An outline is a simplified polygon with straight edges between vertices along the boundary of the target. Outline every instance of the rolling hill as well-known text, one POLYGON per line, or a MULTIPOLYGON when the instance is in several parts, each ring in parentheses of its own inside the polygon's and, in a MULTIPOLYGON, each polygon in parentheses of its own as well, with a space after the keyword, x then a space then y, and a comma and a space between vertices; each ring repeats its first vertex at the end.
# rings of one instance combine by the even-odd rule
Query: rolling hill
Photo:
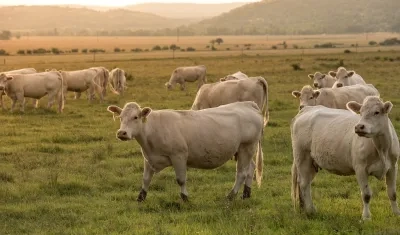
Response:
POLYGON ((388 31, 400 31, 400 0, 283 0, 270 0, 255 3, 251 3, 235 9, 216 17, 202 21, 191 27, 209 34, 301 34, 324 33, 346 33, 388 31))

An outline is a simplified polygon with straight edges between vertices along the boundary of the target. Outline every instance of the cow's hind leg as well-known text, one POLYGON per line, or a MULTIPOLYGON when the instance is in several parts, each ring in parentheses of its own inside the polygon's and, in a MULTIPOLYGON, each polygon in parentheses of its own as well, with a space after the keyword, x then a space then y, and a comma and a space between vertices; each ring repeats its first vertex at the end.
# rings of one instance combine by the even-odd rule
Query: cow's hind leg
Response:
POLYGON ((55 102, 56 101, 57 93, 56 91, 50 91, 52 92, 48 93, 48 103, 47 108, 50 109, 55 102))
POLYGON ((228 200, 233 200, 236 196, 241 186, 245 181, 247 177, 252 158, 254 154, 255 148, 258 145, 250 144, 248 145, 241 145, 239 148, 237 155, 236 174, 236 178, 235 183, 233 188, 227 196, 228 200))
POLYGON ((256 166, 255 162, 252 160, 251 159, 250 165, 247 172, 244 188, 243 192, 242 199, 250 198, 251 196, 251 186, 253 179, 256 166))
POLYGON ((185 159, 187 158, 183 156, 175 156, 171 158, 171 160, 172 164, 175 171, 176 176, 176 180, 181 189, 181 191, 180 195, 183 201, 188 201, 188 193, 186 188, 187 168, 187 163, 185 159))
POLYGON ((397 164, 394 166, 387 172, 386 177, 387 193, 391 204, 392 210, 395 215, 400 215, 400 211, 398 207, 397 201, 396 190, 396 186, 397 168, 397 164))
POLYGON ((300 207, 302 209, 304 209, 307 214, 312 214, 316 211, 312 201, 311 190, 311 184, 317 172, 317 170, 314 165, 311 157, 309 153, 303 153, 303 155, 293 158, 299 160, 295 163, 297 164, 298 176, 299 193, 300 207))
POLYGON ((356 171, 356 175, 359 186, 361 190, 361 194, 363 202, 363 208, 362 219, 365 220, 369 220, 371 217, 371 215, 369 207, 370 200, 372 196, 372 192, 368 184, 368 175, 365 169, 365 167, 359 167, 356 171))

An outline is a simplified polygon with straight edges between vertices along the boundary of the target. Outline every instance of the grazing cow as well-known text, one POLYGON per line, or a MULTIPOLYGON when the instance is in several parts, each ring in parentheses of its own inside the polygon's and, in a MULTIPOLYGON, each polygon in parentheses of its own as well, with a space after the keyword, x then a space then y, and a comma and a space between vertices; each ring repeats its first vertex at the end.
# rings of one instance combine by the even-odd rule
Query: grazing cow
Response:
POLYGON ((174 70, 170 78, 169 83, 168 81, 165 85, 170 91, 176 84, 180 84, 181 88, 181 90, 185 90, 186 89, 185 82, 194 82, 198 79, 198 89, 204 84, 207 82, 206 75, 206 67, 203 65, 199 65, 200 66, 179 67, 174 70))
MULTIPOLYGON (((23 68, 25 69, 21 69, 8 71, 2 72, 7 75, 24 74, 30 74, 37 73, 36 69, 32 68, 23 68)), ((5 109, 5 105, 4 107, 2 96, 5 95, 4 91, 0 91, 0 106, 1 106, 4 111, 5 109)), ((36 103, 37 106, 38 101, 39 100, 34 100, 34 104, 36 103)))
POLYGON ((333 77, 335 77, 336 81, 332 87, 337 88, 359 84, 366 84, 366 83, 362 77, 358 74, 357 74, 353 71, 348 71, 343 67, 339 67, 337 71, 338 72, 330 71, 329 74, 333 77))
POLYGON ((124 141, 136 139, 141 147, 144 159, 143 185, 137 200, 141 201, 145 200, 150 182, 154 174, 169 166, 173 166, 178 184, 181 188, 181 197, 184 201, 188 200, 188 193, 186 189, 186 176, 187 168, 212 169, 222 166, 226 162, 234 155, 238 158, 235 186, 228 195, 228 199, 233 199, 244 182, 243 198, 250 197, 254 172, 256 168, 256 179, 259 187, 262 179, 263 157, 261 142, 263 123, 258 106, 253 102, 240 102, 198 111, 188 110, 184 111, 164 110, 152 111, 149 107, 142 108, 135 102, 126 103, 123 109, 116 106, 109 106, 107 110, 120 118, 121 122, 120 128, 116 134, 117 138, 124 141), (256 163, 251 159, 256 152, 256 163))
POLYGON ((245 101, 252 101, 256 103, 262 112, 264 119, 264 126, 266 126, 268 122, 269 117, 268 104, 268 85, 266 81, 263 77, 253 77, 248 79, 242 80, 231 80, 227 81, 208 84, 203 85, 198 91, 195 99, 193 104, 191 108, 193 110, 198 110, 216 107, 227 104, 236 102, 245 101))
POLYGON ((316 88, 332 88, 333 85, 336 81, 336 79, 330 75, 328 74, 323 74, 319 72, 315 72, 315 74, 309 74, 308 77, 313 80, 313 86, 316 88))
POLYGON ((387 192, 394 215, 400 215, 400 211, 397 205, 396 196, 396 188, 397 162, 400 154, 399 141, 394 128, 388 116, 392 106, 391 102, 383 102, 376 96, 365 97, 362 104, 352 101, 347 104, 349 110, 354 111, 332 109, 321 106, 303 108, 292 121, 291 128, 291 135, 293 151, 292 180, 292 197, 295 206, 300 201, 300 207, 308 213, 314 213, 315 209, 311 198, 311 183, 319 168, 338 175, 356 175, 361 192, 363 203, 362 219, 370 219, 371 215, 369 208, 369 204, 372 194, 368 184, 368 176, 373 176, 381 180, 386 177, 387 192), (360 112, 360 116, 352 112, 360 112))
POLYGON ((98 75, 99 71, 95 69, 83 69, 85 70, 67 71, 60 71, 63 77, 64 81, 64 95, 66 95, 67 91, 71 91, 75 92, 75 99, 78 99, 79 97, 77 93, 81 94, 80 93, 88 90, 88 98, 90 102, 92 101, 95 91, 99 96, 102 102, 103 100, 103 87, 97 84, 95 80, 98 75))
POLYGON ((223 78, 220 79, 221 82, 231 80, 239 80, 248 79, 249 77, 245 74, 240 71, 237 72, 233 74, 229 75, 228 75, 223 78))
POLYGON ((14 109, 17 101, 21 102, 20 103, 20 111, 24 113, 25 97, 33 98, 37 100, 48 94, 48 108, 51 108, 57 97, 59 105, 58 110, 61 114, 64 106, 63 87, 63 78, 59 72, 47 72, 31 74, 22 74, 12 75, 0 74, 0 90, 5 91, 6 95, 12 99, 12 104, 11 113, 14 109))
POLYGON ((292 95, 300 100, 299 110, 307 106, 311 106, 322 105, 330 108, 341 109, 347 109, 346 106, 347 102, 352 101, 362 102, 366 96, 379 96, 379 92, 377 90, 373 85, 369 84, 364 85, 358 84, 359 85, 347 86, 340 89, 334 88, 325 88, 314 90, 311 86, 307 85, 302 88, 301 92, 297 91, 293 91, 292 95))
POLYGON ((109 75, 110 79, 110 86, 112 91, 117 94, 123 95, 123 93, 126 88, 126 79, 124 70, 117 68, 116 68, 112 70, 109 75))
MULTIPOLYGON (((106 95, 107 87, 109 80, 109 71, 104 67, 92 67, 88 69, 93 69, 97 71, 97 75, 94 79, 95 83, 99 85, 102 89, 102 93, 103 99, 106 95)), ((75 92, 75 98, 78 99, 80 98, 81 94, 81 92, 75 92)), ((92 98, 90 99, 94 99, 95 97, 94 93, 91 93, 92 98)), ((87 95, 89 98, 89 93, 87 95)))

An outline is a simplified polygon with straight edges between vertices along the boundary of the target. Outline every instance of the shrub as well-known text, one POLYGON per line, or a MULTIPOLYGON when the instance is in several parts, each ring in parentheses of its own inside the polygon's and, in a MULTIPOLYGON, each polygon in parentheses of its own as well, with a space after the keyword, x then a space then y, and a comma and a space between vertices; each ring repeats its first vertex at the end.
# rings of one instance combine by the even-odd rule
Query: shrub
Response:
POLYGON ((277 49, 277 45, 276 47, 275 45, 270 48, 276 50, 277 49))
POLYGON ((40 49, 35 49, 33 50, 33 54, 44 54, 49 52, 51 52, 43 48, 38 48, 40 49))
POLYGON ((216 51, 217 50, 213 45, 211 48, 212 51, 216 51))
POLYGON ((9 55, 4 49, 0 49, 0 55, 9 55))
POLYGON ((196 51, 196 49, 192 47, 189 47, 185 50, 188 51, 196 51))
POLYGON ((81 52, 83 53, 87 53, 88 51, 88 49, 82 49, 81 52))
POLYGON ((187 51, 184 49, 180 49, 180 51, 185 52, 183 51, 187 51))
POLYGON ((344 50, 344 53, 350 53, 352 52, 348 49, 344 50))
POLYGON ((89 52, 92 53, 100 53, 100 52, 104 53, 106 51, 104 49, 100 49, 92 48, 94 49, 90 49, 89 52))
POLYGON ((336 67, 344 67, 345 65, 343 60, 340 60, 337 65, 336 67))
POLYGON ((132 52, 142 52, 143 50, 139 48, 134 48, 136 49, 131 49, 132 52))
POLYGON ((169 50, 169 47, 168 46, 164 46, 163 45, 162 50, 169 50))
POLYGON ((150 50, 148 49, 143 50, 146 52, 147 52, 150 50))
POLYGON ((158 45, 155 46, 151 49, 154 51, 158 51, 163 49, 158 45))
POLYGON ((26 53, 28 54, 32 54, 32 50, 27 50, 26 53))
POLYGON ((21 55, 25 55, 25 50, 19 50, 18 49, 17 54, 21 55))
POLYGON ((293 70, 298 71, 303 70, 300 65, 301 64, 295 63, 291 65, 293 69, 293 70))
POLYGON ((370 46, 374 46, 378 44, 377 43, 376 41, 370 41, 369 44, 370 46))
POLYGON ((325 43, 323 44, 318 44, 314 45, 314 48, 335 48, 336 46, 332 43, 325 43))
POLYGON ((380 45, 385 46, 400 45, 400 40, 399 40, 396 38, 391 38, 384 40, 385 41, 379 43, 380 45))
POLYGON ((226 48, 227 51, 231 50, 229 49, 231 48, 226 48))
POLYGON ((299 48, 298 45, 294 44, 293 45, 293 49, 298 49, 299 48))
POLYGON ((119 53, 117 52, 121 52, 121 49, 117 47, 115 47, 114 50, 114 52, 119 53))
POLYGON ((211 47, 208 45, 204 48, 208 48, 207 49, 211 47))
POLYGON ((71 49, 71 52, 74 53, 78 53, 80 51, 77 49, 71 49))
POLYGON ((51 48, 51 52, 54 54, 60 54, 60 50, 57 48, 51 48))

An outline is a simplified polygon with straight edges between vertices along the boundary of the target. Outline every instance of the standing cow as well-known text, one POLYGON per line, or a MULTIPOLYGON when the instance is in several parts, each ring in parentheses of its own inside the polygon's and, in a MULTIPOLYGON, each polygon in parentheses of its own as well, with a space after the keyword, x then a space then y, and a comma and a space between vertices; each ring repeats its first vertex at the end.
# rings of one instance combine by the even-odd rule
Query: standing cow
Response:
POLYGON ((12 75, 0 74, 0 90, 4 91, 12 100, 12 106, 11 111, 13 111, 17 102, 20 102, 20 111, 24 113, 25 97, 33 98, 37 100, 48 94, 48 108, 51 108, 57 97, 59 105, 58 110, 61 114, 64 106, 63 87, 63 78, 60 73, 55 71, 50 71, 52 72, 47 72, 31 74, 22 74, 12 75))
POLYGON ((240 71, 237 72, 233 74, 228 75, 223 78, 220 79, 221 82, 231 80, 239 80, 248 79, 249 77, 245 74, 240 71))
POLYGON ((399 141, 395 130, 388 116, 392 108, 392 102, 383 102, 377 97, 371 96, 365 98, 362 104, 353 101, 346 104, 351 111, 332 109, 321 106, 303 108, 292 121, 291 128, 291 134, 293 153, 292 178, 292 197, 295 203, 300 202, 300 207, 308 213, 314 213, 315 209, 311 198, 311 184, 319 168, 325 169, 330 172, 339 175, 356 175, 361 192, 363 203, 362 219, 370 219, 371 215, 369 205, 372 193, 368 183, 368 176, 373 176, 381 180, 386 178, 387 192, 394 215, 400 215, 396 199, 396 187, 397 163, 400 153, 399 141), (352 112, 361 113, 359 115, 352 112))
POLYGON ((227 104, 236 102, 245 101, 252 101, 256 103, 262 112, 264 119, 264 126, 267 125, 269 117, 268 104, 268 85, 266 80, 262 77, 256 77, 243 80, 231 80, 227 81, 208 84, 203 85, 199 90, 194 101, 191 110, 198 110, 216 107, 227 104))
POLYGON ((141 147, 144 159, 143 185, 137 200, 141 201, 145 200, 150 182, 154 174, 169 166, 173 166, 178 184, 181 188, 181 197, 185 202, 188 198, 188 193, 186 189, 186 175, 188 167, 203 169, 213 169, 221 166, 234 155, 238 158, 235 184, 227 198, 233 199, 244 182, 243 198, 250 198, 254 170, 256 169, 256 179, 259 187, 261 183, 263 164, 263 156, 261 142, 263 123, 258 106, 253 102, 239 102, 199 111, 190 110, 186 111, 163 110, 153 111, 149 107, 141 108, 136 102, 126 103, 123 109, 116 106, 109 106, 107 110, 120 118, 121 122, 120 128, 117 132, 117 138, 124 141, 136 139, 141 147), (256 152, 256 163, 251 159, 256 152))
MULTIPOLYGON (((101 91, 103 99, 106 95, 107 88, 109 81, 109 71, 104 67, 92 67, 88 69, 92 69, 96 71, 97 71, 97 75, 94 79, 94 82, 102 88, 102 91, 101 91)), ((89 100, 92 99, 96 98, 95 97, 94 93, 89 94, 89 90, 87 90, 87 96, 91 95, 91 99, 90 97, 89 100)), ((78 99, 80 98, 81 94, 81 92, 75 92, 75 98, 78 99)))
POLYGON ((313 86, 316 88, 332 88, 332 87, 336 81, 336 79, 330 75, 328 74, 323 74, 319 72, 315 72, 315 74, 309 74, 308 77, 313 80, 313 86))
POLYGON ((363 84, 365 85, 366 83, 362 77, 358 74, 353 71, 348 71, 343 67, 339 67, 337 71, 338 72, 330 71, 329 74, 333 77, 335 77, 336 81, 332 87, 337 88, 335 87, 340 88, 345 86, 349 86, 359 84, 363 84))
MULTIPOLYGON (((2 72, 7 75, 24 74, 30 74, 37 73, 36 69, 32 68, 23 68, 25 69, 21 69, 8 71, 2 72)), ((4 91, 0 91, 0 105, 4 111, 5 109, 5 107, 3 101, 2 96, 5 95, 4 91)), ((34 100, 34 104, 36 104, 37 106, 38 100, 34 100)))
POLYGON ((335 88, 325 88, 314 90, 311 86, 307 85, 302 88, 301 92, 297 91, 293 91, 292 94, 294 97, 299 98, 300 102, 299 109, 309 106, 322 105, 326 107, 338 109, 347 109, 346 106, 347 102, 352 101, 362 102, 366 96, 379 96, 379 92, 377 90, 372 84, 368 84, 364 85, 358 84, 359 85, 347 86, 339 89, 335 88))
POLYGON ((93 100, 94 94, 96 92, 100 98, 101 101, 103 101, 103 87, 96 83, 95 79, 99 74, 100 71, 95 69, 83 69, 85 70, 67 71, 60 71, 63 77, 64 81, 64 95, 66 95, 67 91, 71 91, 75 92, 75 99, 78 99, 79 97, 77 93, 81 94, 80 93, 88 90, 88 98, 90 102, 93 100))
POLYGON ((110 87, 113 92, 117 94, 123 95, 123 93, 126 88, 126 79, 124 70, 117 68, 116 68, 112 70, 109 75, 110 79, 110 87))
POLYGON ((200 66, 179 67, 174 70, 170 78, 169 83, 168 81, 165 85, 170 91, 176 84, 180 84, 181 88, 181 90, 185 90, 186 88, 185 83, 188 82, 193 82, 198 81, 198 88, 199 90, 201 86, 207 82, 206 75, 206 67, 203 65, 199 65, 200 66))

